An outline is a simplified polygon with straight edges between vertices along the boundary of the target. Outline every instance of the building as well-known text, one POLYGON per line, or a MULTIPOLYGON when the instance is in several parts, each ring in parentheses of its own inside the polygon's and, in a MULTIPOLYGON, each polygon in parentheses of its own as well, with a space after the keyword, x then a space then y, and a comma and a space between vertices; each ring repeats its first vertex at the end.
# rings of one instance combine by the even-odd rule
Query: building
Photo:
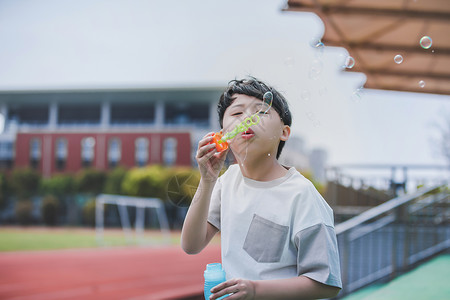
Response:
POLYGON ((103 171, 118 166, 130 167, 151 164, 161 164, 171 166, 190 166, 195 163, 193 153, 195 153, 198 141, 206 132, 219 129, 216 106, 223 87, 211 88, 119 89, 61 90, 43 91, 39 90, 15 91, 0 91, 0 115, 4 118, 3 130, 0 136, 0 167, 7 170, 16 167, 32 167, 48 177, 56 173, 76 172, 85 167, 94 167, 103 171))

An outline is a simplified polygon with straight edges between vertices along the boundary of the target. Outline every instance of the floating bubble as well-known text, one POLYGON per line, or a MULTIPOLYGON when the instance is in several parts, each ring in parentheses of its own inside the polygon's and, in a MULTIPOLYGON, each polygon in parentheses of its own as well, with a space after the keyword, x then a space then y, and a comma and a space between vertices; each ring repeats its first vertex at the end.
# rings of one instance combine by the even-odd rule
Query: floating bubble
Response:
POLYGON ((319 90, 319 94, 320 96, 324 96, 327 92, 328 91, 326 87, 321 87, 319 90))
POLYGON ((355 102, 358 103, 362 100, 364 92, 364 88, 363 87, 361 87, 357 89, 352 93, 351 99, 355 102))
POLYGON ((344 68, 346 68, 350 69, 354 67, 355 63, 355 59, 353 57, 349 56, 345 59, 344 68))
POLYGON ((322 71, 323 65, 319 60, 314 60, 311 64, 309 74, 310 79, 316 80, 319 79, 320 75, 322 71))
POLYGON ((308 111, 307 113, 306 111, 306 114, 308 118, 312 123, 314 127, 319 127, 321 124, 319 120, 318 120, 316 116, 312 111, 308 111))
POLYGON ((419 84, 420 88, 424 88, 425 86, 425 82, 426 81, 420 80, 418 84, 419 84))
POLYGON ((301 96, 300 94, 302 100, 305 101, 309 101, 310 99, 310 92, 307 90, 302 90, 301 92, 301 96))
POLYGON ((324 47, 324 45, 321 40, 321 39, 314 38, 310 40, 310 46, 314 48, 320 49, 324 47))
POLYGON ((428 36, 423 36, 420 40, 420 44, 422 48, 427 49, 429 49, 432 45, 432 39, 428 36))
POLYGON ((403 62, 403 58, 402 55, 395 55, 394 60, 395 63, 400 64, 403 62))
POLYGON ((263 104, 261 107, 260 112, 267 113, 270 108, 271 108, 273 100, 273 95, 271 91, 267 91, 263 96, 263 104))
POLYGON ((290 67, 294 66, 295 62, 294 58, 292 57, 287 57, 284 61, 285 66, 290 67))

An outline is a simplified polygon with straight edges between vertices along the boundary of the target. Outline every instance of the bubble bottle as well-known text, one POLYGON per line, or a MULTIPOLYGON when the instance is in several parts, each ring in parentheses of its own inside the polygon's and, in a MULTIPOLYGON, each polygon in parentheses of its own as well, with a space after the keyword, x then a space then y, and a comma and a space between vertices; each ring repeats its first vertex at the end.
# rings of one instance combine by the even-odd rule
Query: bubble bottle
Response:
POLYGON ((272 105, 273 100, 273 96, 272 92, 268 91, 263 96, 263 104, 260 110, 256 113, 246 118, 234 128, 231 132, 227 132, 226 134, 222 134, 222 131, 214 134, 212 143, 214 143, 218 152, 222 152, 228 148, 228 140, 230 140, 236 136, 239 133, 247 131, 250 126, 257 125, 260 121, 259 113, 266 114, 272 105))
MULTIPOLYGON (((205 300, 208 300, 212 293, 210 291, 212 288, 221 283, 225 281, 226 281, 226 277, 225 272, 222 267, 221 263, 209 263, 211 264, 207 264, 206 269, 204 272, 204 292, 205 300)), ((226 295, 219 298, 217 299, 222 299, 227 297, 227 295, 226 295)))

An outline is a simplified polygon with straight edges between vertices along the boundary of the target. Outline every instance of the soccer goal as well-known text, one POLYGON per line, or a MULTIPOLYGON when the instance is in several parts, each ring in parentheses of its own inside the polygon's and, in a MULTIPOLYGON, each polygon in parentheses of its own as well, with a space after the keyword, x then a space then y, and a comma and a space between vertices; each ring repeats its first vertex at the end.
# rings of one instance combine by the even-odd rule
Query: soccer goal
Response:
POLYGON ((96 216, 95 220, 96 224, 96 236, 98 244, 105 244, 104 237, 104 210, 105 204, 117 205, 119 214, 120 222, 126 239, 128 243, 138 242, 141 244, 147 244, 148 242, 144 238, 145 212, 147 208, 155 210, 161 232, 165 243, 170 243, 170 230, 167 217, 163 203, 160 199, 154 198, 143 198, 118 195, 101 194, 96 197, 96 216), (135 232, 135 238, 133 235, 127 206, 136 207, 135 232))

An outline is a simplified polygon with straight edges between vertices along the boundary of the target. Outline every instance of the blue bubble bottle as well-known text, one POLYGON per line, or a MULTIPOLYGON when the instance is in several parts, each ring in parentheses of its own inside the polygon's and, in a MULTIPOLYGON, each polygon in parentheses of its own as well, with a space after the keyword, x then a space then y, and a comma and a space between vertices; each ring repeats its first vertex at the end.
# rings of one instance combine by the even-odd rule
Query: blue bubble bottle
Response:
MULTIPOLYGON (((213 287, 225 281, 226 281, 226 276, 225 272, 222 267, 221 263, 209 263, 211 264, 207 264, 206 269, 204 272, 204 292, 205 300, 208 300, 212 293, 210 291, 213 287)), ((228 296, 226 295, 219 298, 217 299, 222 299, 228 296)))

